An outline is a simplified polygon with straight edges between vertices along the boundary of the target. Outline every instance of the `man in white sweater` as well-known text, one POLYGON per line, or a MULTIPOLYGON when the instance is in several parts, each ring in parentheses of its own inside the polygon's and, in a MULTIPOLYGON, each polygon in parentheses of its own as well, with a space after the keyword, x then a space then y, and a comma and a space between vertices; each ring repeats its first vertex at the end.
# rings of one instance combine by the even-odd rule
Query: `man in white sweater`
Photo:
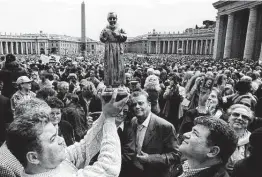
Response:
POLYGON ((9 149, 24 167, 23 177, 70 177, 74 176, 78 177, 116 177, 119 175, 121 164, 121 150, 120 143, 115 124, 115 118, 119 113, 129 98, 127 97, 116 103, 117 90, 115 90, 109 103, 105 103, 103 99, 101 99, 103 103, 103 113, 86 135, 79 143, 76 143, 68 147, 65 147, 63 138, 58 136, 57 130, 49 120, 49 114, 44 112, 37 112, 34 114, 25 113, 15 120, 10 126, 8 130, 6 143, 9 149), (92 157, 99 152, 100 150, 100 154, 96 163, 91 166, 88 165, 92 157))

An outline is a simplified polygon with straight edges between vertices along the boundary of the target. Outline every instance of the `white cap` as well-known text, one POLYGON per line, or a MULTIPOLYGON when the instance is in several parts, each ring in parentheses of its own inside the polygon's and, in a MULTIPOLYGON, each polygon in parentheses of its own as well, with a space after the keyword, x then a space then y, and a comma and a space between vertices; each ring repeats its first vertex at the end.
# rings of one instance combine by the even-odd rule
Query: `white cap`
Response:
POLYGON ((33 81, 31 80, 26 76, 21 76, 17 79, 16 84, 18 85, 24 83, 28 83, 33 81))

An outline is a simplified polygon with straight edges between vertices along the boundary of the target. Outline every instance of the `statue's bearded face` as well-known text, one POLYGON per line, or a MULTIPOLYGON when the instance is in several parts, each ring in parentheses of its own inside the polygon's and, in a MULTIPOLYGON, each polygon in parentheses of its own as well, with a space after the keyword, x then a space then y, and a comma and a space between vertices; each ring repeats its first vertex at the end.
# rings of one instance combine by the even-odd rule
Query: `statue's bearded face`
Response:
POLYGON ((116 15, 112 15, 114 14, 110 15, 108 18, 108 21, 111 26, 115 26, 117 21, 117 19, 116 15))

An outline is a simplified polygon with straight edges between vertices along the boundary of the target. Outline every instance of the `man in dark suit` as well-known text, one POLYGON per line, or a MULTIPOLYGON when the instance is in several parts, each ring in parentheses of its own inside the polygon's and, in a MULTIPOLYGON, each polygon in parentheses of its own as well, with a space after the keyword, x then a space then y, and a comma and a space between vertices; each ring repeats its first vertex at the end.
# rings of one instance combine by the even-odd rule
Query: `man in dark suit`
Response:
POLYGON ((172 124, 161 118, 157 116, 151 112, 151 105, 148 99, 148 94, 143 91, 136 91, 131 94, 131 108, 135 116, 132 120, 131 124, 133 131, 133 138, 135 146, 135 150, 136 156, 131 160, 136 168, 131 172, 130 176, 142 177, 165 177, 170 175, 171 171, 171 167, 178 165, 180 162, 180 154, 177 149, 178 149, 177 142, 175 134, 175 130, 172 124))

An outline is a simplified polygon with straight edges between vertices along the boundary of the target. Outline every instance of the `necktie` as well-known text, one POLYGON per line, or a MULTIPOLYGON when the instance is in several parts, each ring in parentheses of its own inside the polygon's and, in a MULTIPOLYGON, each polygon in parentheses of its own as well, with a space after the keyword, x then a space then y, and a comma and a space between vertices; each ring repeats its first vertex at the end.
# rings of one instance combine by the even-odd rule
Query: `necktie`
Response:
POLYGON ((121 142, 122 140, 123 132, 121 128, 117 128, 119 129, 117 130, 120 140, 121 142))

